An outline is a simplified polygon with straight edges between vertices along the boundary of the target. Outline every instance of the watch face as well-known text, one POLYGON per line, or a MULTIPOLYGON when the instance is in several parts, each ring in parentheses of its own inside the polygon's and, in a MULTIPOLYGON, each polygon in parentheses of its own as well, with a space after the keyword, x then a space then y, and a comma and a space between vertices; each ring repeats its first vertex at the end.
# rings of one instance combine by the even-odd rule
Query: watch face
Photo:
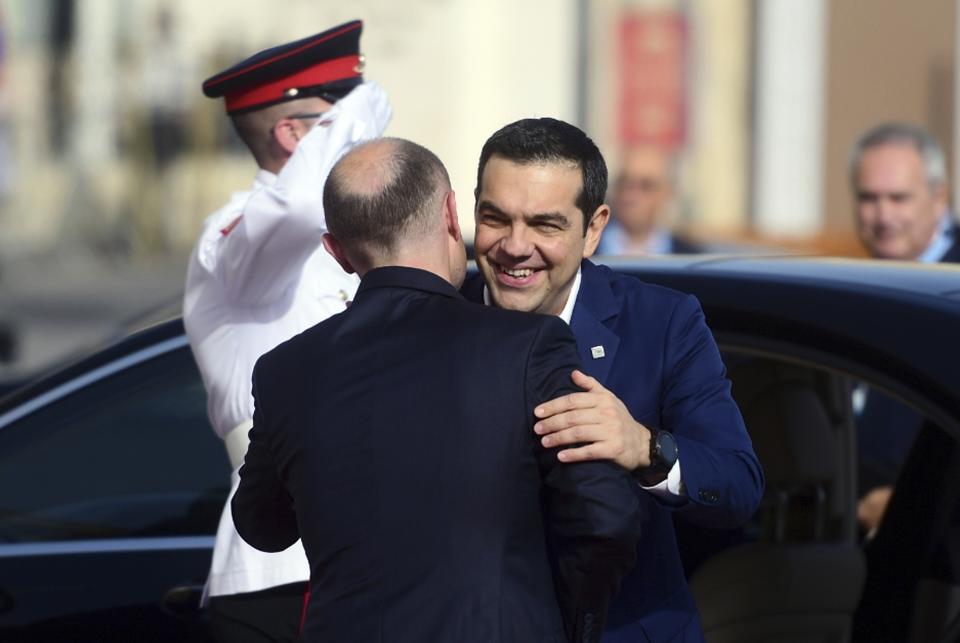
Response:
POLYGON ((674 436, 667 432, 659 432, 656 438, 656 451, 659 462, 669 468, 676 462, 678 455, 677 445, 674 436))

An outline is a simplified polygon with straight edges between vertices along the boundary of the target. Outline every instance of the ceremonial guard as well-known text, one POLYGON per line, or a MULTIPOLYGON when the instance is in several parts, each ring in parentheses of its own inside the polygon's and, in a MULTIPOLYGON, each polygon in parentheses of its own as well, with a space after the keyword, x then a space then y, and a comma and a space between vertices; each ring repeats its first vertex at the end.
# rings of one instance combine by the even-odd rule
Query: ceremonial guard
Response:
MULTIPOLYGON (((183 311, 185 328, 208 394, 208 414, 214 429, 224 440, 234 469, 231 496, 238 485, 237 468, 242 464, 254 410, 250 379, 256 359, 273 347, 334 314, 343 311, 355 292, 359 280, 345 273, 322 247, 321 238, 326 229, 322 200, 323 185, 332 165, 352 144, 381 135, 393 113, 386 96, 376 84, 363 82, 359 45, 362 23, 356 20, 302 40, 265 50, 204 81, 203 91, 209 98, 223 97, 229 117, 259 166, 252 189, 234 194, 226 205, 207 219, 189 261, 183 311)), ((284 641, 297 639, 309 570, 300 542, 279 553, 263 553, 248 546, 236 533, 228 501, 220 521, 206 592, 215 636, 222 641, 284 641)))

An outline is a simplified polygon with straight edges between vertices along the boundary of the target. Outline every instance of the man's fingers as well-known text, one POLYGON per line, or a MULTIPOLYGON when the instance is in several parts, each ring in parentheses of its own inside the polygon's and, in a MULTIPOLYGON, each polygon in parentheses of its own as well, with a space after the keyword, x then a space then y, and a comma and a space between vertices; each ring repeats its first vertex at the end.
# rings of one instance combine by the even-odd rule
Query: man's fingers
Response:
POLYGON ((576 409, 554 415, 539 421, 534 426, 534 431, 540 435, 545 435, 579 425, 583 425, 594 424, 596 420, 595 415, 590 410, 576 409))
POLYGON ((605 390, 598 380, 586 374, 579 370, 573 370, 571 377, 573 383, 586 391, 590 391, 605 390))
POLYGON ((574 409, 594 407, 598 402, 594 393, 606 390, 597 380, 578 370, 574 370, 571 375, 571 380, 586 392, 569 394, 549 401, 535 408, 534 412, 537 418, 545 418, 574 409))
POLYGON ((612 459, 612 455, 609 448, 603 443, 592 443, 580 447, 562 450, 556 455, 561 462, 567 463, 606 459, 612 459))
POLYGON ((547 448, 587 442, 593 442, 605 440, 608 436, 606 431, 599 425, 576 425, 544 436, 540 439, 543 446, 547 448))
POLYGON ((549 401, 542 404, 535 408, 534 413, 537 418, 548 418, 559 414, 578 409, 591 408, 596 405, 597 401, 594 395, 590 393, 572 393, 549 401))

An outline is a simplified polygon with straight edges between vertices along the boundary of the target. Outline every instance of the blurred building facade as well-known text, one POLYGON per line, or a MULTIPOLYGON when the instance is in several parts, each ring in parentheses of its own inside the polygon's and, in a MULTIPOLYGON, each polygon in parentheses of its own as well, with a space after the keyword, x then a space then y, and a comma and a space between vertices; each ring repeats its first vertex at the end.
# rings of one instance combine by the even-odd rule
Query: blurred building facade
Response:
POLYGON ((619 149, 631 142, 656 142, 680 154, 685 198, 678 224, 703 240, 761 243, 855 255, 846 167, 848 148, 858 132, 882 120, 905 119, 928 127, 952 153, 955 132, 956 0, 905 3, 898 0, 488 0, 356 0, 350 3, 156 0, 8 0, 0 3, 0 248, 2 256, 77 244, 128 257, 186 253, 204 217, 250 181, 255 168, 231 132, 220 105, 201 96, 202 79, 255 50, 312 33, 354 17, 364 18, 368 76, 387 87, 397 112, 389 133, 417 140, 434 149, 449 165, 465 226, 470 231, 476 163, 481 143, 496 128, 519 117, 549 115, 579 123, 598 141, 615 171, 619 149))

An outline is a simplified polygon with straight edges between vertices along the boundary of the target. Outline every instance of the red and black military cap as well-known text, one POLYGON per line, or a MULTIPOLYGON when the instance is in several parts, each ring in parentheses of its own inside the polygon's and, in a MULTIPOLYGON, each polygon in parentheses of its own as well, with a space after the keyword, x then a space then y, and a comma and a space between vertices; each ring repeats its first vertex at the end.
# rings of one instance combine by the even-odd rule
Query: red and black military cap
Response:
POLYGON ((355 20, 309 37, 262 51, 211 77, 203 83, 203 93, 210 98, 224 97, 228 114, 235 115, 297 98, 316 96, 333 103, 362 82, 363 59, 359 52, 359 42, 363 21, 355 20))

